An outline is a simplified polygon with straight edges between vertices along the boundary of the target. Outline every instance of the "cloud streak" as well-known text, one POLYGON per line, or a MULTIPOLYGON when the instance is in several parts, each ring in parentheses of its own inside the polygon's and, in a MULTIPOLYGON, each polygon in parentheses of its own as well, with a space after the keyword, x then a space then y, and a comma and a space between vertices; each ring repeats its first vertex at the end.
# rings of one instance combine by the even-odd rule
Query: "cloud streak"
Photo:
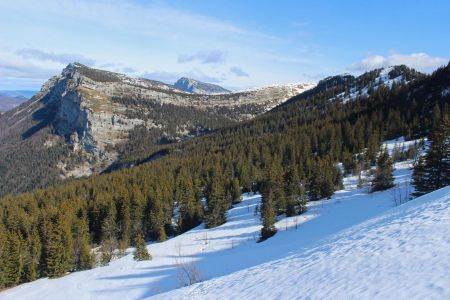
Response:
POLYGON ((219 50, 212 50, 210 51, 200 51, 193 54, 182 54, 178 56, 178 58, 177 62, 180 63, 185 63, 190 62, 197 61, 202 64, 215 64, 224 63, 225 61, 225 53, 219 50))
POLYGON ((36 89, 44 82, 52 76, 61 72, 61 69, 44 68, 6 54, 0 52, 0 89, 15 89, 19 87, 26 89, 31 88, 36 89))
POLYGON ((434 57, 428 54, 421 52, 417 53, 405 54, 396 53, 392 53, 386 56, 380 55, 370 55, 358 62, 352 64, 347 68, 352 71, 358 71, 362 72, 378 68, 382 68, 395 65, 406 65, 412 68, 425 72, 429 72, 435 69, 448 63, 449 59, 440 57, 434 57))
POLYGON ((240 68, 238 67, 231 67, 230 70, 230 72, 234 75, 238 77, 249 77, 250 75, 246 72, 240 68))
POLYGON ((61 53, 59 54, 51 52, 46 52, 38 49, 30 48, 25 48, 16 51, 16 54, 25 59, 33 59, 45 61, 49 61, 58 63, 67 64, 73 62, 78 62, 87 65, 91 66, 95 65, 95 60, 91 59, 79 54, 75 54, 61 53))

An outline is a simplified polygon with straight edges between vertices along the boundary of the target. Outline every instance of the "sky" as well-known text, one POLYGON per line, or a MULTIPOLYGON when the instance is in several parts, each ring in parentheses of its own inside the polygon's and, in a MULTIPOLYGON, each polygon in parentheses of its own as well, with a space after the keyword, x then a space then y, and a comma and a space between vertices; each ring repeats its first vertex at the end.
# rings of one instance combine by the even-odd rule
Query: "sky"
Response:
POLYGON ((38 89, 51 76, 58 75, 67 64, 76 61, 92 67, 123 73, 135 77, 142 77, 172 83, 182 76, 217 84, 234 90, 264 85, 303 82, 315 82, 327 76, 345 73, 360 74, 368 70, 391 65, 404 64, 424 72, 429 72, 448 63, 450 56, 450 22, 448 18, 450 1, 395 0, 359 1, 312 1, 288 0, 284 1, 196 0, 119 0, 0 0, 0 89, 38 89))

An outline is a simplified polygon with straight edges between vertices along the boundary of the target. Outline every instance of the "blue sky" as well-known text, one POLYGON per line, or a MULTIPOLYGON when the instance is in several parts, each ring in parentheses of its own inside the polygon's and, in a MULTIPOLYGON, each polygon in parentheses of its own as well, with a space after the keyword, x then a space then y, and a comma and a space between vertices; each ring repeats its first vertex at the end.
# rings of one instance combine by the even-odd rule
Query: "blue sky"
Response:
POLYGON ((36 1, 16 0, 12 1, 0 0, 0 89, 36 89, 51 76, 59 73, 66 64, 76 61, 95 67, 172 83, 182 75, 236 89, 267 84, 316 81, 326 76, 346 72, 358 74, 370 69, 404 63, 427 73, 448 62, 450 55, 450 24, 448 17, 450 1, 330 1, 288 1, 186 0, 158 1, 130 0, 118 1, 96 0, 44 0, 36 1))

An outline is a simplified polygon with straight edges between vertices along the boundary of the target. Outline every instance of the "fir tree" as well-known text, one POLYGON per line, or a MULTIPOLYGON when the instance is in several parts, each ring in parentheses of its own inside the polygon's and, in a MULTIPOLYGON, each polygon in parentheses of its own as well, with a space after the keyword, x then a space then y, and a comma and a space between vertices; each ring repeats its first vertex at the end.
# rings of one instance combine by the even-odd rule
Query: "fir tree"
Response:
POLYGON ((0 285, 7 287, 13 286, 19 283, 24 269, 24 264, 21 252, 22 242, 20 237, 17 233, 9 232, 6 238, 6 243, 2 253, 0 264, 0 285))
POLYGON ((276 221, 276 208, 274 194, 270 187, 266 187, 262 195, 261 217, 263 226, 261 230, 261 236, 260 240, 262 241, 267 239, 274 235, 277 231, 274 225, 276 221))
POLYGON ((381 151, 381 152, 377 160, 377 166, 374 177, 372 181, 371 192, 381 191, 394 187, 393 167, 393 163, 386 149, 381 151))
POLYGON ((450 120, 444 120, 440 125, 436 126, 430 136, 430 147, 426 155, 426 160, 427 184, 428 188, 433 191, 450 184, 450 120))
POLYGON ((167 237, 165 231, 165 213, 164 196, 163 185, 156 187, 155 186, 152 190, 148 200, 148 207, 147 230, 147 236, 154 240, 160 241, 164 241, 167 237))
POLYGON ((110 201, 108 208, 106 216, 102 223, 102 232, 101 255, 101 265, 107 265, 114 257, 115 251, 118 247, 117 234, 116 213, 116 209, 114 203, 110 201))
POLYGON ((413 196, 418 197, 423 195, 430 191, 428 187, 427 186, 427 181, 428 181, 426 177, 427 175, 424 157, 420 156, 414 165, 413 173, 412 178, 415 189, 413 196))
POLYGON ((58 214, 57 216, 53 217, 51 221, 47 223, 49 227, 47 238, 47 243, 45 247, 45 272, 48 277, 58 277, 63 275, 70 270, 71 266, 72 252, 72 245, 68 243, 69 236, 72 235, 65 229, 64 218, 62 214, 58 214))
POLYGON ((425 159, 421 158, 418 161, 415 166, 413 176, 413 183, 415 187, 414 196, 420 196, 448 185, 450 184, 450 121, 445 119, 442 123, 434 128, 430 136, 430 146, 428 151, 425 156, 425 159))
POLYGON ((141 234, 138 234, 136 237, 135 243, 136 249, 133 254, 134 260, 140 261, 147 260, 151 260, 152 258, 148 251, 144 240, 141 234))
POLYGON ((297 214, 296 208, 298 203, 296 202, 299 197, 300 191, 300 180, 296 166, 291 166, 286 174, 285 179, 285 192, 287 203, 287 208, 286 212, 287 216, 291 216, 297 214))
POLYGON ((231 184, 230 188, 231 192, 231 196, 233 200, 233 203, 239 203, 241 200, 241 188, 239 183, 239 179, 237 177, 233 177, 232 181, 231 179, 231 184))
POLYGON ((226 222, 226 218, 225 214, 231 203, 228 203, 224 186, 224 182, 220 167, 216 164, 215 170, 213 172, 212 177, 208 186, 206 195, 207 203, 208 208, 206 212, 205 224, 207 228, 215 227, 226 222))
POLYGON ((287 201, 284 190, 285 188, 284 178, 284 174, 282 166, 279 160, 275 157, 271 162, 265 169, 265 177, 266 179, 261 186, 261 190, 269 190, 272 192, 277 214, 285 213, 287 208, 287 201))
POLYGON ((181 170, 178 176, 177 183, 175 190, 175 200, 178 204, 179 210, 178 228, 178 232, 184 232, 196 226, 201 222, 202 212, 202 208, 200 199, 197 199, 198 194, 195 191, 194 184, 192 178, 188 174, 186 170, 181 170))
POLYGON ((297 198, 297 202, 298 208, 297 213, 300 214, 304 213, 307 209, 306 205, 307 203, 306 190, 306 185, 304 181, 301 181, 300 183, 299 190, 299 194, 297 198))
POLYGON ((321 172, 320 193, 322 198, 330 199, 334 192, 334 188, 335 184, 333 178, 333 172, 334 167, 332 162, 327 160, 325 160, 320 164, 321 166, 321 172))
POLYGON ((42 247, 39 235, 36 229, 35 229, 30 232, 27 242, 27 254, 25 260, 25 268, 24 273, 25 276, 24 281, 31 281, 36 280, 39 276, 39 265, 41 258, 42 247))
POLYGON ((74 264, 76 270, 84 270, 89 269, 93 267, 95 263, 95 258, 90 249, 89 240, 89 230, 85 216, 83 214, 78 218, 76 219, 75 223, 74 254, 75 259, 74 264))

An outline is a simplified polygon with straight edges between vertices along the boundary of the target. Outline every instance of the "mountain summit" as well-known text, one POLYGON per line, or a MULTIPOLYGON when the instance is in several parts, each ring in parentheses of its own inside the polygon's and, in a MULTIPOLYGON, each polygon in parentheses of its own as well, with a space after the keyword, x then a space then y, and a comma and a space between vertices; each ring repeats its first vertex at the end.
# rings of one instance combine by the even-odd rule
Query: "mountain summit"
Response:
POLYGON ((232 92, 218 85, 207 83, 192 79, 184 77, 183 77, 179 79, 179 80, 175 82, 174 86, 178 89, 187 92, 197 94, 219 94, 230 93, 232 92))

